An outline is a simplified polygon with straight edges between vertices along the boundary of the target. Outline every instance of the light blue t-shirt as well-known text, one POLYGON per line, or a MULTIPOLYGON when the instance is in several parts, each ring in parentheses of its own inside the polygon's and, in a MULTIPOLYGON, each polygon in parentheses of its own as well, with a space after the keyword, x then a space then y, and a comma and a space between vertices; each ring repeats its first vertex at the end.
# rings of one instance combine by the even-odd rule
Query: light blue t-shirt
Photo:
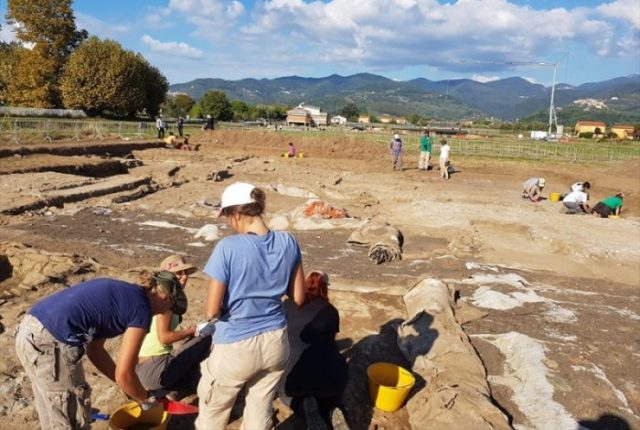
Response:
POLYGON ((235 342, 255 336, 261 333, 282 328, 287 324, 282 302, 295 268, 301 261, 301 252, 296 240, 291 234, 284 232, 270 232, 266 235, 238 234, 224 238, 218 243, 203 270, 208 276, 225 284, 226 288, 219 320, 216 324, 213 342, 222 344, 235 342))

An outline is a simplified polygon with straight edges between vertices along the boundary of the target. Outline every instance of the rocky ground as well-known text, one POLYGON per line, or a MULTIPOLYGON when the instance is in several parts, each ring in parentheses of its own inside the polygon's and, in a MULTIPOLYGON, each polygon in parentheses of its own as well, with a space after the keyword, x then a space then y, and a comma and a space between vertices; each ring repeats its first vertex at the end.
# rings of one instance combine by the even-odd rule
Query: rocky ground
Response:
MULTIPOLYGON (((460 171, 447 182, 440 180, 438 171, 417 171, 417 153, 410 147, 404 172, 393 172, 384 146, 359 140, 356 135, 337 138, 305 137, 288 134, 221 130, 194 139, 201 145, 199 152, 180 152, 155 143, 113 142, 57 143, 20 149, 10 145, 0 148, 0 205, 0 345, 5 353, 0 362, 3 395, 0 399, 0 428, 32 428, 38 423, 30 401, 30 387, 12 351, 12 331, 26 309, 36 300, 64 286, 99 275, 132 278, 138 268, 154 266, 170 253, 180 253, 202 268, 218 238, 231 233, 222 220, 214 218, 214 208, 224 187, 236 180, 253 182, 267 191, 268 219, 288 217, 291 229, 302 246, 305 270, 321 269, 331 274, 331 300, 342 314, 340 344, 349 361, 351 378, 345 399, 352 429, 410 429, 408 412, 384 413, 370 407, 365 370, 372 362, 387 361, 409 366, 396 344, 396 327, 406 316, 402 295, 424 277, 439 278, 458 291, 459 299, 480 309, 485 316, 468 322, 460 321, 486 367, 494 401, 508 415, 514 427, 523 429, 640 428, 640 221, 640 160, 604 169, 585 166, 458 159, 453 152, 452 161, 460 171), (627 194, 622 219, 562 215, 559 204, 545 200, 535 204, 520 198, 521 183, 531 176, 545 176, 548 192, 563 192, 576 180, 591 180, 593 202, 621 190, 627 194), (402 259, 376 266, 367 256, 367 250, 346 244, 358 221, 390 222, 404 235, 402 259), (293 221, 308 199, 314 196, 348 212, 353 219, 344 223, 293 221), (304 151, 304 158, 282 159, 289 140, 304 151)), ((110 413, 127 399, 87 362, 87 373, 94 390, 93 406, 110 413)), ((205 292, 205 278, 199 273, 192 279, 187 323, 196 322, 205 292)), ((278 402, 279 428, 298 428, 300 423, 278 402)), ((192 422, 185 417, 171 420, 169 428, 190 428, 192 422)), ((239 408, 229 428, 238 428, 239 408)), ((108 342, 114 352, 118 339, 108 342)))

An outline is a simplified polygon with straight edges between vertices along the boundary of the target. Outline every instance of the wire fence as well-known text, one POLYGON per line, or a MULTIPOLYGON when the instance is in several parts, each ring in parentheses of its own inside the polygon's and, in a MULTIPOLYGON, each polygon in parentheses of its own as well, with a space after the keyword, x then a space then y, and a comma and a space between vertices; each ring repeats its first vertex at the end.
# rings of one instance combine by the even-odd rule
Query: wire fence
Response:
MULTIPOLYGON (((492 139, 477 139, 461 137, 448 137, 447 141, 450 147, 450 159, 479 158, 542 161, 583 164, 594 163, 606 163, 611 165, 621 162, 640 159, 640 144, 635 142, 623 143, 569 142, 551 142, 528 139, 507 138, 503 137, 492 139)), ((416 134, 402 135, 405 151, 417 153, 420 135, 416 134)), ((372 139, 380 143, 388 145, 391 139, 388 133, 384 136, 377 135, 372 139)), ((440 156, 440 137, 434 140, 432 156, 440 156)))
MULTIPOLYGON (((78 140, 117 138, 148 138, 157 137, 155 122, 147 121, 120 121, 98 120, 76 120, 6 117, 0 117, 0 142, 9 142, 19 144, 49 142, 60 140, 78 140)), ((184 133, 188 133, 200 130, 201 124, 185 124, 184 133)), ((167 123, 166 133, 173 132, 177 135, 177 128, 174 123, 167 123)))
MULTIPOLYGON (((613 164, 640 158, 640 144, 636 142, 622 142, 618 143, 587 141, 559 142, 548 142, 504 136, 477 138, 459 135, 446 138, 451 148, 451 159, 482 158, 580 163, 604 163, 613 164)), ((29 118, 9 117, 0 117, 0 142, 22 144, 48 142, 59 140, 78 140, 120 138, 158 138, 155 123, 150 121, 126 121, 29 118)), ((281 127, 277 131, 288 135, 343 138, 376 142, 381 145, 388 145, 391 138, 391 129, 356 130, 346 127, 329 127, 324 130, 281 127)), ((420 133, 416 131, 402 133, 405 151, 409 153, 417 153, 420 133)), ((218 123, 221 127, 248 131, 275 131, 275 127, 268 128, 232 123, 218 123)), ((186 123, 184 129, 185 134, 195 133, 201 130, 202 124, 186 123)), ((441 136, 435 140, 432 156, 439 156, 441 136)), ((168 122, 166 133, 173 132, 178 135, 177 128, 173 122, 168 122)))

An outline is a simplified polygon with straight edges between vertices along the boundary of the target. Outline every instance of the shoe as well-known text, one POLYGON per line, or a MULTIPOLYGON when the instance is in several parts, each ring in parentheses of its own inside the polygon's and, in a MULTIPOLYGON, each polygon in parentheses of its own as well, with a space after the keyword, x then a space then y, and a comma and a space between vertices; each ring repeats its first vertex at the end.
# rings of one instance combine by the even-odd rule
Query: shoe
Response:
POLYGON ((305 397, 303 400, 303 409, 305 418, 307 425, 307 430, 329 430, 320 413, 319 406, 315 398, 313 397, 305 397))
POLYGON ((337 407, 330 410, 330 417, 331 425, 333 430, 349 430, 349 427, 345 417, 341 409, 337 407))

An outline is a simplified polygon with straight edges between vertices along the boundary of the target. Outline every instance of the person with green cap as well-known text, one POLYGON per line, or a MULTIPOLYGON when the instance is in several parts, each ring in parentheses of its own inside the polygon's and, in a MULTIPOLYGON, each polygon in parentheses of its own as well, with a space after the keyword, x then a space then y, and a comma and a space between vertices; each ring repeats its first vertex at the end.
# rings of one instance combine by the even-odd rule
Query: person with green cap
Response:
POLYGON ((91 421, 91 389, 86 381, 81 359, 85 354, 98 370, 118 385, 127 395, 140 403, 143 409, 148 409, 158 404, 152 394, 143 387, 135 371, 139 350, 150 325, 152 316, 169 311, 180 314, 186 310, 186 298, 178 280, 173 273, 167 271, 153 272, 143 271, 138 284, 107 278, 89 280, 61 290, 35 304, 27 313, 19 325, 15 339, 16 353, 31 382, 35 399, 34 403, 40 422, 41 429, 58 429, 62 428, 89 429, 91 421), (105 347, 105 340, 122 335, 122 340, 115 362, 105 347))

